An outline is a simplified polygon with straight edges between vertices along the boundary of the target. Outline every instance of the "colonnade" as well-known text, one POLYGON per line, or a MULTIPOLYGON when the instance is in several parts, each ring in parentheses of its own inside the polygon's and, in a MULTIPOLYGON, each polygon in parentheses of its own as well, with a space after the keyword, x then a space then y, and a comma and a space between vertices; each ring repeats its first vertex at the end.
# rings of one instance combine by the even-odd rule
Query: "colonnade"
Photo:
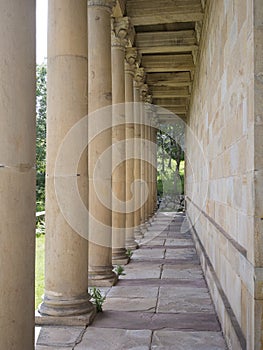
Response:
MULTIPOLYGON (((145 120, 149 115, 139 102, 149 100, 144 71, 140 64, 140 54, 133 45, 134 31, 129 19, 125 17, 112 18, 112 11, 115 5, 115 0, 49 0, 48 36, 47 165, 46 176, 46 233, 45 290, 42 303, 39 307, 40 314, 59 324, 59 319, 81 319, 81 323, 90 324, 95 313, 88 291, 88 286, 112 286, 118 278, 113 271, 113 264, 128 264, 127 249, 136 249, 138 244, 136 239, 141 238, 156 207, 156 170, 148 162, 155 162, 156 125, 145 120), (83 211, 76 206, 74 188, 78 190, 78 195, 87 212, 87 218, 83 220, 83 211), (69 148, 60 153, 70 135, 75 135, 69 148), (85 141, 80 154, 75 154, 79 138, 85 141), (143 206, 145 188, 141 180, 147 184, 149 193, 143 206), (82 131, 74 134, 76 125, 83 125, 82 131), (99 188, 105 201, 96 193, 99 188), (77 157, 76 169, 71 166, 77 157), (102 158, 105 151, 108 156, 102 158), (78 222, 81 228, 79 233, 78 222)), ((27 0, 21 6, 14 0, 9 0, 5 5, 5 9, 11 16, 3 16, 0 25, 3 35, 0 48, 5 57, 1 62, 5 91, 1 93, 0 106, 1 163, 0 169, 3 180, 0 184, 1 208, 4 219, 12 212, 12 221, 5 219, 0 222, 2 239, 0 260, 1 272, 1 288, 0 349, 34 349, 34 291, 35 181, 35 0, 27 0)))

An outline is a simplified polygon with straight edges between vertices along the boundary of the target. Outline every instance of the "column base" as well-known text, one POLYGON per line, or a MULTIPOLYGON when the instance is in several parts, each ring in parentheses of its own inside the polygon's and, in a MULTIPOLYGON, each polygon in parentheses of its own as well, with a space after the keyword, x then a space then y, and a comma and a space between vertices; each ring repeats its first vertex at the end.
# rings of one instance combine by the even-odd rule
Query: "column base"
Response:
POLYGON ((151 227, 151 222, 149 217, 148 220, 145 224, 148 230, 149 227, 151 227))
POLYGON ((142 223, 140 226, 140 230, 143 235, 148 231, 148 228, 146 222, 142 223))
POLYGON ((135 227, 134 234, 136 240, 140 240, 140 239, 144 238, 144 234, 143 233, 140 229, 140 227, 137 227, 136 229, 135 227))
POLYGON ((127 265, 129 263, 130 259, 131 258, 125 257, 127 258, 119 259, 113 259, 112 263, 114 264, 112 265, 127 265))
POLYGON ((41 315, 37 310, 35 313, 35 325, 38 326, 86 326, 90 325, 93 321, 96 315, 96 310, 95 305, 93 309, 90 313, 76 316, 65 316, 61 317, 57 316, 51 316, 41 315))
POLYGON ((88 278, 88 283, 89 287, 110 287, 116 284, 117 280, 118 280, 118 276, 112 271, 113 267, 111 265, 111 269, 107 268, 108 269, 102 268, 98 268, 98 267, 90 269, 89 271, 88 278))
POLYGON ((134 250, 138 249, 138 243, 134 240, 136 239, 130 239, 126 240, 126 249, 134 250))
POLYGON ((40 305, 38 310, 40 315, 43 317, 48 317, 48 318, 52 317, 57 319, 65 317, 74 317, 82 315, 86 315, 85 318, 91 318, 95 310, 94 305, 90 301, 90 295, 87 293, 83 295, 76 297, 69 298, 61 296, 57 297, 58 296, 49 295, 47 292, 44 297, 43 301, 40 305))
POLYGON ((127 256, 126 252, 126 248, 113 248, 112 251, 112 264, 115 265, 125 265, 129 262, 129 258, 127 256))

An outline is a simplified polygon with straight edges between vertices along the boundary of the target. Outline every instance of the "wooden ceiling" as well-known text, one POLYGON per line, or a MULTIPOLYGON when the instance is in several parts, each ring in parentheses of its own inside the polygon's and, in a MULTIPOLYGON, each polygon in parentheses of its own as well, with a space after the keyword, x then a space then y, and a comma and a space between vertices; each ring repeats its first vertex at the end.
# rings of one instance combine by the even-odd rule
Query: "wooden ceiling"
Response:
MULTIPOLYGON (((137 47, 142 56, 141 66, 145 68, 146 76, 146 82, 149 88, 149 92, 152 96, 154 104, 164 107, 177 114, 182 118, 186 118, 189 107, 191 88, 194 75, 196 58, 197 54, 206 0, 128 0, 121 5, 126 5, 125 15, 130 18, 136 33, 134 46, 137 47)), ((163 118, 172 118, 171 114, 167 115, 163 115, 163 118)))

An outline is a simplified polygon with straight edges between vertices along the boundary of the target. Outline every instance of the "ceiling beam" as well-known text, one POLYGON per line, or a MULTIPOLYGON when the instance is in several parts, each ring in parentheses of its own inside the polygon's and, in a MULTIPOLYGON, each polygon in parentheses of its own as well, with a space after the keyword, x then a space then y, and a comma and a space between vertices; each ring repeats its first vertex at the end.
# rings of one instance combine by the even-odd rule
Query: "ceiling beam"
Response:
POLYGON ((170 98, 185 97, 190 97, 189 87, 174 88, 164 87, 152 86, 148 84, 149 87, 153 98, 157 99, 160 98, 167 98, 172 99, 170 98))
POLYGON ((179 54, 177 55, 144 55, 142 58, 142 65, 145 69, 146 72, 169 72, 186 71, 190 71, 194 70, 194 65, 193 58, 191 54, 179 54))
POLYGON ((156 32, 152 32, 136 33, 136 46, 142 54, 157 53, 163 53, 188 52, 193 51, 197 49, 197 44, 196 35, 194 30, 184 30, 180 31, 156 32))
POLYGON ((173 73, 151 73, 147 74, 146 80, 148 85, 154 85, 157 87, 181 87, 190 86, 191 84, 191 77, 189 72, 177 72, 173 73))
POLYGON ((161 5, 160 4, 160 0, 129 0, 127 3, 127 14, 131 19, 134 26, 163 24, 179 22, 190 22, 201 21, 204 17, 202 6, 200 0, 162 0, 161 5))

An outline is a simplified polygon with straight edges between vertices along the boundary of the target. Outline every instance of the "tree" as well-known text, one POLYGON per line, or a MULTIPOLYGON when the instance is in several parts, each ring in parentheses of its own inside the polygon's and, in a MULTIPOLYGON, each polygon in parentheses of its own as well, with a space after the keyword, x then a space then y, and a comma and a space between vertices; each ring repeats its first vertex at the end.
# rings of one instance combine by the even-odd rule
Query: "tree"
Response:
POLYGON ((45 182, 46 160, 46 111, 47 91, 46 87, 47 79, 47 69, 46 64, 42 64, 36 66, 36 166, 37 170, 36 179, 36 193, 37 207, 37 211, 43 211, 45 207, 45 182))
POLYGON ((165 165, 168 160, 168 168, 172 169, 172 160, 176 161, 175 167, 176 165, 175 174, 175 184, 177 178, 180 179, 182 191, 182 195, 183 193, 184 183, 184 179, 183 175, 181 175, 179 171, 181 162, 184 160, 184 149, 183 151, 184 145, 184 123, 178 122, 173 125, 172 124, 168 125, 162 125, 158 133, 157 137, 157 141, 159 149, 159 160, 161 157, 162 170, 165 174, 165 165))

